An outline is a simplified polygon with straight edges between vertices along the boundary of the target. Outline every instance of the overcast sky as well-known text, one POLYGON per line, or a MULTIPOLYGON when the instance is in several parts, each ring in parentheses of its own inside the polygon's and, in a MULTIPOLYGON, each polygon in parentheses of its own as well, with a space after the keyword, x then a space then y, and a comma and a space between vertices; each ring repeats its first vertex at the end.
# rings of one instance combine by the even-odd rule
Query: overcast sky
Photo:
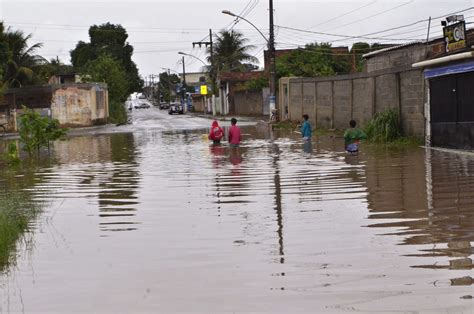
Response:
MULTIPOLYGON (((49 59, 58 56, 64 63, 70 63, 69 51, 81 40, 88 42, 88 29, 90 25, 109 22, 124 25, 129 35, 129 41, 135 48, 133 59, 137 64, 141 75, 157 74, 165 68, 181 72, 183 67, 177 62, 181 57, 177 51, 183 51, 204 60, 206 56, 204 48, 192 48, 192 41, 207 40, 210 27, 214 33, 232 26, 233 18, 220 12, 225 9, 243 15, 260 29, 266 36, 268 32, 268 0, 216 0, 212 1, 182 0, 125 1, 109 0, 96 1, 86 0, 78 1, 74 0, 50 1, 0 0, 0 18, 8 26, 34 35, 31 43, 42 42, 45 46, 37 53, 49 59)), ((317 41, 329 41, 334 46, 350 45, 358 41, 393 43, 425 39, 428 27, 427 19, 431 16, 436 19, 432 22, 430 37, 441 35, 440 16, 462 10, 467 22, 474 21, 474 0, 431 1, 427 0, 349 0, 343 1, 327 0, 323 1, 299 0, 274 0, 277 48, 291 48, 317 41), (388 29, 413 23, 423 21, 413 25, 387 31, 388 29), (326 35, 302 31, 309 31, 332 34, 326 35), (333 35, 352 36, 347 37, 333 35)), ((242 32, 256 48, 251 52, 261 60, 266 43, 264 38, 246 22, 241 21, 233 27, 242 32)), ((199 71, 202 65, 198 60, 185 56, 187 71, 199 71)))

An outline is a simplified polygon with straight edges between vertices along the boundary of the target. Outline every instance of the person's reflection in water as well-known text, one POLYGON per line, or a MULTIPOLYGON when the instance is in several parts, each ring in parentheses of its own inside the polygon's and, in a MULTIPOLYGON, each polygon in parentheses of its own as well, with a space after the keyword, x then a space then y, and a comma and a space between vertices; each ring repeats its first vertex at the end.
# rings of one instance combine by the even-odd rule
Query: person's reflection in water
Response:
POLYGON ((305 154, 312 154, 313 149, 312 146, 312 141, 310 140, 306 140, 308 141, 304 141, 303 146, 303 150, 305 154))
POLYGON ((225 152, 224 147, 220 144, 212 144, 210 147, 210 151, 212 155, 212 157, 213 165, 217 168, 218 168, 222 165, 223 161, 223 157, 225 152))
POLYGON ((232 147, 230 148, 229 159, 232 165, 239 165, 242 161, 242 156, 240 150, 240 148, 238 147, 232 148, 232 147))

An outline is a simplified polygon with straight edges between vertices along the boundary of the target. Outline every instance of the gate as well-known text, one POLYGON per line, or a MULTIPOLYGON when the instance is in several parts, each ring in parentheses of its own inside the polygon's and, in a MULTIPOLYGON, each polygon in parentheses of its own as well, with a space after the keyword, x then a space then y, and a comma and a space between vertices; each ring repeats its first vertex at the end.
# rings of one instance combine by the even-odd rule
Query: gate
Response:
POLYGON ((437 77, 430 80, 430 104, 431 126, 431 142, 432 146, 462 149, 474 149, 474 72, 437 77))

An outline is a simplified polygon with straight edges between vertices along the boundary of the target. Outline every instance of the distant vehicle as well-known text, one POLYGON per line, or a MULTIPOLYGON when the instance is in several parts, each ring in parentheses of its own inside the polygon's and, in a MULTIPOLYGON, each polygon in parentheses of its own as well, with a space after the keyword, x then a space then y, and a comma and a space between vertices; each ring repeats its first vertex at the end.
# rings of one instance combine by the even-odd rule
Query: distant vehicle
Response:
POLYGON ((141 103, 137 105, 135 105, 135 109, 146 109, 150 108, 150 105, 146 103, 141 103))
POLYGON ((178 102, 175 102, 170 104, 168 112, 170 115, 174 113, 183 114, 184 112, 184 108, 182 104, 178 102))
POLYGON ((165 102, 160 102, 159 107, 159 109, 163 110, 165 109, 169 109, 170 106, 169 103, 165 102))

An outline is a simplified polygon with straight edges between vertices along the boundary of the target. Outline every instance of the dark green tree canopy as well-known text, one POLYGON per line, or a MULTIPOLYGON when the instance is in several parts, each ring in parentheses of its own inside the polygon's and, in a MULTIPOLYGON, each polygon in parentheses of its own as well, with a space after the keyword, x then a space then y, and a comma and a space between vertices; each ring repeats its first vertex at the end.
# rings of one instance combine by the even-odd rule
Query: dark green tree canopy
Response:
POLYGON ((309 44, 290 53, 277 58, 276 63, 278 77, 289 76, 309 77, 328 76, 338 74, 350 73, 350 59, 348 55, 339 55, 334 53, 330 44, 328 43, 312 43, 314 44, 309 44))
POLYGON ((176 74, 170 74, 167 72, 163 72, 159 74, 159 90, 160 94, 164 101, 170 102, 172 99, 171 91, 175 91, 176 90, 176 86, 180 81, 180 77, 176 74))
POLYGON ((105 54, 111 57, 119 62, 126 73, 128 82, 127 93, 130 94, 141 90, 143 86, 143 80, 140 78, 136 64, 132 61, 133 47, 127 41, 128 35, 125 29, 120 25, 116 25, 109 23, 99 25, 94 25, 89 28, 90 43, 79 41, 74 49, 70 52, 72 65, 77 71, 81 71, 88 62, 96 59, 105 54))
POLYGON ((109 105, 110 121, 114 123, 124 123, 127 119, 124 105, 123 104, 128 96, 127 89, 128 84, 127 75, 121 64, 116 60, 110 56, 104 54, 94 60, 89 61, 84 67, 84 71, 86 79, 93 82, 103 82, 107 83, 109 98, 109 105))

